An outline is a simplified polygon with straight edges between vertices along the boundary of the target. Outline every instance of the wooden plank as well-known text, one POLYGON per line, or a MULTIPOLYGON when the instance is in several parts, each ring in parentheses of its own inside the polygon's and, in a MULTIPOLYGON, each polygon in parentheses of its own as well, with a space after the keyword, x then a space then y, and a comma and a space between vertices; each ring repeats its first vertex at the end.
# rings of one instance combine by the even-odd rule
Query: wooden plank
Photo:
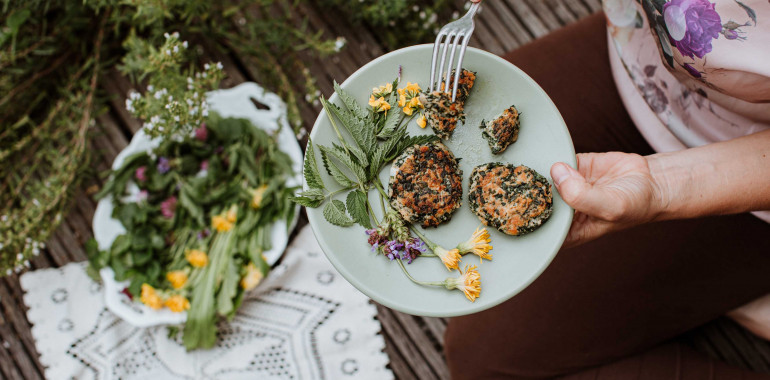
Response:
POLYGON ((442 318, 423 317, 422 320, 432 336, 435 338, 438 343, 443 349, 444 343, 444 335, 446 328, 446 324, 442 318))
POLYGON ((544 1, 540 0, 527 0, 527 3, 549 30, 550 31, 560 28, 570 21, 563 20, 562 17, 566 15, 574 21, 574 16, 572 16, 562 4, 557 1, 551 0, 544 1))
POLYGON ((500 15, 501 9, 505 9, 505 5, 494 1, 484 3, 486 10, 481 12, 477 17, 488 24, 493 34, 503 47, 503 53, 507 52, 534 39, 533 35, 525 28, 521 22, 514 17, 512 18, 500 15))
POLYGON ((586 5, 588 6, 592 13, 597 12, 602 10, 601 0, 583 0, 586 5))
POLYGON ((550 32, 551 28, 547 27, 537 14, 533 11, 524 0, 507 2, 507 7, 504 2, 491 2, 498 5, 499 14, 504 21, 511 24, 514 20, 520 20, 535 39, 543 36, 550 32))
POLYGON ((423 359, 413 343, 394 315, 394 311, 378 304, 378 318, 382 324, 384 330, 388 331, 389 335, 393 336, 393 341, 395 348, 399 351, 406 361, 407 365, 413 370, 417 378, 422 380, 437 379, 436 375, 428 364, 423 359))
MULTIPOLYGON (((0 344, 0 374, 3 379, 24 379, 24 377, 15 364, 16 360, 13 356, 12 352, 10 352, 11 342, 6 341, 4 337, 12 335, 5 330, 8 330, 8 326, 4 320, 0 319, 0 339, 2 339, 2 344, 0 344)), ((0 318, 4 318, 2 314, 0 314, 0 318)), ((34 376, 35 371, 31 376, 34 376)))
POLYGON ((530 0, 530 2, 536 9, 540 5, 544 5, 548 9, 554 12, 553 13, 560 21, 562 25, 565 25, 577 21, 577 19, 573 13, 569 10, 561 0, 545 0, 547 1, 530 0))
POLYGON ((3 313, 5 322, 0 330, 0 337, 4 343, 8 343, 6 348, 14 359, 16 367, 23 373, 25 378, 34 378, 38 379, 42 378, 41 372, 37 370, 42 370, 42 366, 36 365, 36 361, 30 358, 37 355, 31 335, 29 324, 23 311, 24 310, 23 303, 15 301, 8 289, 8 281, 18 281, 17 276, 12 276, 11 280, 5 279, 0 284, 0 305, 2 305, 3 313))
POLYGON ((584 3, 579 0, 559 0, 563 3, 573 12, 578 19, 588 16, 592 13, 591 9, 587 7, 584 3))
POLYGON ((388 366, 392 371, 396 379, 404 380, 411 379, 418 379, 411 369, 406 360, 399 351, 395 349, 395 343, 387 330, 383 329, 381 333, 385 342, 384 352, 388 355, 389 361, 388 366))
POLYGON ((393 311, 393 315, 400 323, 403 328, 405 333, 415 345, 427 364, 430 365, 434 373, 441 379, 449 378, 449 372, 444 358, 440 351, 434 347, 434 343, 417 324, 417 320, 421 319, 421 317, 415 317, 401 312, 393 311))

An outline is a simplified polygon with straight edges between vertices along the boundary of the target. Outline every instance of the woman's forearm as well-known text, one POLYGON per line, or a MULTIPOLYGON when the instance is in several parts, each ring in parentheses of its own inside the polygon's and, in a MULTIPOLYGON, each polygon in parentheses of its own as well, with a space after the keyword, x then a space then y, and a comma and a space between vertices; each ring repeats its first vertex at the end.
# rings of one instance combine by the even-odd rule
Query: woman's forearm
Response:
POLYGON ((729 214, 751 211, 770 210, 770 130, 743 137, 677 152, 656 154, 646 157, 652 175, 660 191, 659 220, 690 218, 710 215, 729 214))

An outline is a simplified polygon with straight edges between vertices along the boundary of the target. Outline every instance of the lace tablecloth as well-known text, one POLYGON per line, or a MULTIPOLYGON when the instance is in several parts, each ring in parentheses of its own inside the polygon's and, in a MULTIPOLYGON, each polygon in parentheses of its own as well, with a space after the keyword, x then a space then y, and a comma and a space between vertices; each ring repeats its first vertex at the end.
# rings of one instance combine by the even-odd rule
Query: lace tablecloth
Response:
POLYGON ((186 352, 179 339, 169 339, 167 327, 136 328, 117 318, 105 308, 101 288, 85 274, 85 263, 73 263, 57 269, 45 269, 24 274, 21 279, 29 322, 33 323, 32 332, 48 379, 368 379, 391 379, 394 375, 385 367, 389 358, 382 352, 384 345, 374 305, 340 276, 323 255, 310 229, 306 227, 289 247, 283 260, 256 290, 250 293, 233 321, 221 325, 218 343, 215 349, 186 352))

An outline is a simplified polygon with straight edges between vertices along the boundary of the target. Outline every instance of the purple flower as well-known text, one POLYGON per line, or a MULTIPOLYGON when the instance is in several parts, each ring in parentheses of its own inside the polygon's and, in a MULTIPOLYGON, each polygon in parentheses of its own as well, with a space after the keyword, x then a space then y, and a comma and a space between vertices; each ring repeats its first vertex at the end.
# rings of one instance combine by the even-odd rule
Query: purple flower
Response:
POLYGON ((167 158, 163 157, 160 157, 158 161, 157 167, 158 173, 159 171, 162 175, 163 174, 167 173, 170 169, 170 162, 167 158))
POLYGON ((402 251, 404 247, 404 244, 396 240, 389 240, 391 241, 386 241, 383 247, 383 252, 391 261, 397 258, 401 257, 402 251))
POLYGON ((143 182, 147 180, 146 171, 147 171, 147 167, 145 166, 141 166, 136 169, 135 174, 135 178, 139 181, 143 182))
POLYGON ((207 139, 208 135, 208 131, 205 123, 202 123, 199 128, 198 127, 195 131, 195 139, 205 142, 207 139))
POLYGON ((721 18, 715 10, 715 5, 707 0, 673 0, 664 4, 663 9, 665 23, 673 44, 683 56, 702 58, 712 50, 711 40, 717 38, 722 30, 721 18))
POLYGON ((404 249, 402 256, 402 259, 407 261, 408 264, 411 264, 414 259, 415 259, 427 250, 425 243, 421 240, 416 238, 410 238, 405 242, 404 249))
POLYGON ((202 230, 197 233, 197 237, 200 241, 201 240, 209 236, 210 235, 210 231, 207 227, 206 229, 202 230))
POLYGON ((209 165, 208 160, 205 160, 200 163, 200 170, 202 171, 206 171, 208 169, 209 165))
POLYGON ((736 30, 724 29, 722 32, 726 39, 731 40, 739 39, 741 37, 740 36, 736 30))
POLYGON ((177 201, 177 199, 174 195, 161 203, 160 207, 161 213, 165 218, 170 219, 174 217, 177 201))
POLYGON ((372 252, 375 252, 382 245, 387 242, 387 238, 379 234, 376 229, 369 229, 364 232, 369 236, 368 242, 372 247, 372 252))

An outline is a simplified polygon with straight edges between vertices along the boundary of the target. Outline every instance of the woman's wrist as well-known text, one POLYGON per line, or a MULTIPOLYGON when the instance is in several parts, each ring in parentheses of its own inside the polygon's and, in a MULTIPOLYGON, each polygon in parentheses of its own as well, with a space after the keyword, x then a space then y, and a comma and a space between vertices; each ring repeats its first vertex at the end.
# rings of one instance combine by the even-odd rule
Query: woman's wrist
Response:
POLYGON ((688 198, 692 190, 691 186, 694 184, 693 172, 694 168, 681 165, 675 153, 661 153, 651 155, 646 157, 653 183, 653 187, 657 193, 655 197, 656 202, 651 206, 654 216, 653 221, 658 221, 687 218, 686 209, 689 204, 688 198))

